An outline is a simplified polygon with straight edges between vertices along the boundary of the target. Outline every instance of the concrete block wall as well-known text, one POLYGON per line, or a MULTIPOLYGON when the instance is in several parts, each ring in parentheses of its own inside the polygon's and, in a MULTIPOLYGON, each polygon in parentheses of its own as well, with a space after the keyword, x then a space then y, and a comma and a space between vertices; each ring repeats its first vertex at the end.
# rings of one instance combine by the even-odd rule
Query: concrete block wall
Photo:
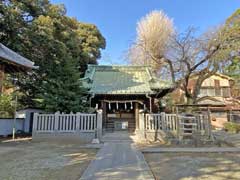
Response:
MULTIPOLYGON (((14 124, 14 119, 0 119, 0 136, 4 136, 11 135, 13 130, 14 124)), ((19 130, 23 130, 24 128, 24 119, 16 119, 16 131, 19 130)))

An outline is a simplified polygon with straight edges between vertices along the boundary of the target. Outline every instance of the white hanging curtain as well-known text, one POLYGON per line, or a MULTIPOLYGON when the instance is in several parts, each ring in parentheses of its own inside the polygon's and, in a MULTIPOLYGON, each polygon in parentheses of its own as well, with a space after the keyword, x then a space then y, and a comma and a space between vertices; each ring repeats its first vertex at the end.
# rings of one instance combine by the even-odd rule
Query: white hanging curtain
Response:
POLYGON ((95 108, 96 109, 98 109, 98 103, 96 103, 95 108))

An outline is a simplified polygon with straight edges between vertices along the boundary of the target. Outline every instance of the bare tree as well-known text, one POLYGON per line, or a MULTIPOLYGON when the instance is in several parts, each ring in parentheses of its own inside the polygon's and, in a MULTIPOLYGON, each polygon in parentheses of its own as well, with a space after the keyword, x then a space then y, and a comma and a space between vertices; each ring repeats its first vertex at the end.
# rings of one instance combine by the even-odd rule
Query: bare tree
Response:
MULTIPOLYGON (((213 75, 220 70, 222 67, 231 62, 231 53, 238 49, 238 47, 234 45, 229 45, 229 36, 224 30, 222 26, 210 30, 203 34, 201 37, 197 38, 194 36, 189 38, 188 35, 183 39, 191 39, 187 44, 187 48, 185 47, 186 43, 175 41, 178 42, 178 48, 182 49, 182 56, 178 59, 180 59, 180 63, 184 69, 181 69, 181 73, 183 73, 180 80, 181 84, 189 103, 195 104, 203 81, 213 75), (193 84, 194 84, 193 89, 189 90, 189 86, 190 78, 194 75, 196 75, 193 84), (188 55, 184 58, 184 53, 188 55)), ((189 29, 187 34, 193 33, 189 29)))
POLYGON ((135 42, 130 49, 130 54, 135 56, 128 56, 134 64, 139 63, 151 65, 156 70, 160 70, 164 68, 167 68, 171 76, 171 80, 175 85, 175 87, 179 87, 184 91, 189 103, 196 103, 197 97, 199 93, 201 85, 203 81, 218 71, 221 63, 225 63, 229 59, 224 58, 218 59, 218 52, 227 46, 227 39, 223 33, 222 29, 218 28, 214 31, 210 31, 199 37, 195 37, 195 28, 189 28, 183 33, 178 34, 174 30, 172 20, 165 15, 162 11, 153 11, 145 17, 141 19, 137 26, 137 37, 135 42), (189 89, 189 83, 193 75, 196 75, 193 89, 189 89))

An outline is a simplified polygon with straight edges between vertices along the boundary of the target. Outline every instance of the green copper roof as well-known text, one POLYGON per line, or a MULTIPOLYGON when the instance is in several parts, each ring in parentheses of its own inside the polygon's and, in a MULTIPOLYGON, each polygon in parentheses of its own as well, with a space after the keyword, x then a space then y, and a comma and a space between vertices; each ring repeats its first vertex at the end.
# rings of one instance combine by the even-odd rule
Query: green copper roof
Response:
POLYGON ((155 94, 157 90, 162 89, 167 89, 171 88, 171 82, 161 80, 154 77, 150 70, 150 67, 146 66, 114 66, 92 65, 88 65, 88 69, 86 71, 83 83, 85 87, 89 89, 89 93, 94 94, 155 94))

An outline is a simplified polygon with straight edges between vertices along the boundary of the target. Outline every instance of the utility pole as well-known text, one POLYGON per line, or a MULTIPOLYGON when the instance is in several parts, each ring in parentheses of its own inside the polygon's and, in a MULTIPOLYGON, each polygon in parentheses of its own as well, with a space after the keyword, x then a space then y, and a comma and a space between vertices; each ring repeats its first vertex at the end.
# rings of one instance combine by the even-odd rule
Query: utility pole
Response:
POLYGON ((14 117, 13 130, 12 139, 15 140, 16 128, 16 123, 17 109, 17 96, 16 94, 15 100, 14 113, 14 117))
MULTIPOLYGON (((13 126, 12 139, 15 140, 16 128, 16 123, 17 109, 17 103, 18 99, 17 96, 17 92, 15 91, 16 94, 15 95, 14 112, 14 119, 13 126)), ((17 80, 19 79, 15 78, 13 80, 15 88, 16 88, 17 80)))

